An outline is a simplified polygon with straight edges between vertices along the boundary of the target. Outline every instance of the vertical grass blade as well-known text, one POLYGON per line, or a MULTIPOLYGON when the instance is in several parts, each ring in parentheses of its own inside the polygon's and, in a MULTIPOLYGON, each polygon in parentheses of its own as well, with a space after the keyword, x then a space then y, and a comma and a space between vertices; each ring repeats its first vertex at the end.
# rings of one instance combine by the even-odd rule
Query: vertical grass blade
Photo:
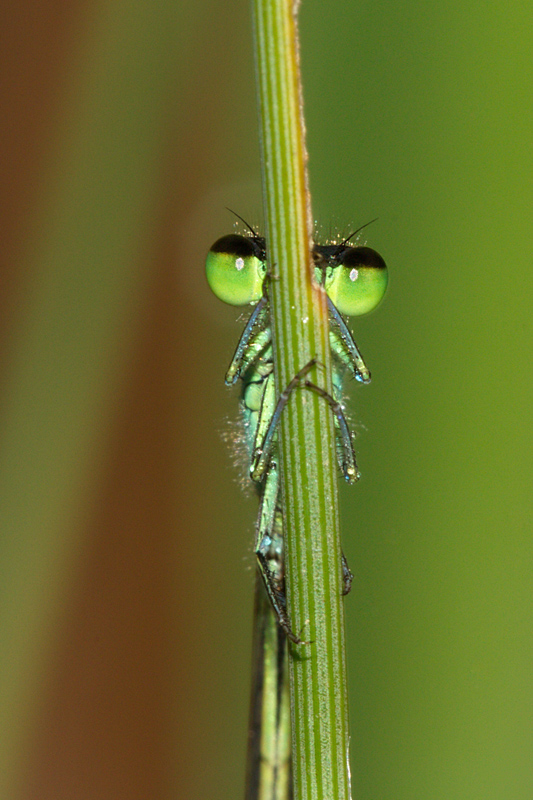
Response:
MULTIPOLYGON (((344 638, 344 623, 341 589, 340 541, 333 420, 327 404, 309 391, 295 390, 282 416, 280 431, 280 452, 284 501, 288 608, 294 630, 312 644, 290 648, 291 706, 294 785, 294 800, 347 800, 350 796, 348 758, 348 724, 344 638)), ((270 289, 274 355, 278 393, 284 389, 297 372, 314 357, 320 363, 310 374, 311 379, 331 392, 330 360, 326 298, 322 290, 314 284, 311 253, 312 218, 306 172, 306 155, 299 69, 296 13, 298 5, 290 0, 254 0, 254 39, 259 106, 261 149, 267 247, 272 278, 270 289)))

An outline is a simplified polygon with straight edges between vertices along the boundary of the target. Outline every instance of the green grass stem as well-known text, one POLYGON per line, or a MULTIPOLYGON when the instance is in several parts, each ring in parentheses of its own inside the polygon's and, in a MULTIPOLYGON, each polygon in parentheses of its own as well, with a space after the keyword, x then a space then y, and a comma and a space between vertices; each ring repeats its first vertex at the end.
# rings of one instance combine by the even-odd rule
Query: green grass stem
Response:
MULTIPOLYGON (((340 537, 333 416, 326 403, 315 394, 300 389, 293 392, 280 424, 280 450, 286 538, 286 568, 288 607, 293 629, 311 643, 293 648, 290 661, 294 791, 294 800, 347 800, 350 796, 348 757, 348 721, 343 608, 341 593, 340 537)), ((289 0, 254 0, 254 44, 256 56, 266 240, 272 277, 270 294, 277 392, 281 392, 300 369, 315 357, 319 363, 308 376, 331 393, 331 380, 327 306, 324 292, 314 283, 311 252, 312 218, 306 170, 306 154, 299 68, 297 26, 297 4, 289 0)))

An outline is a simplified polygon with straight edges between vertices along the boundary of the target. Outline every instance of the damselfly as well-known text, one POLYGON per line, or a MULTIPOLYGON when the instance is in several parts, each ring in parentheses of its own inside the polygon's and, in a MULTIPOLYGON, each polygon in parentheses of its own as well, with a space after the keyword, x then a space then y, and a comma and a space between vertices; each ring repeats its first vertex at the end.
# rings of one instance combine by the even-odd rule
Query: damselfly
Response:
MULTIPOLYGON (((329 335, 332 358, 333 396, 307 379, 307 375, 316 362, 305 364, 278 399, 275 392, 269 305, 269 286, 272 279, 268 271, 265 240, 246 223, 248 235, 230 234, 217 240, 207 255, 206 270, 208 283, 217 297, 227 303, 238 306, 251 304, 255 307, 244 329, 226 375, 227 386, 242 380, 241 403, 251 478, 257 487, 260 498, 255 544, 258 566, 255 639, 256 668, 252 690, 247 790, 247 800, 287 800, 290 796, 290 724, 289 720, 286 637, 296 644, 302 644, 300 637, 292 630, 286 607, 283 546, 283 519, 277 451, 277 423, 291 391, 299 386, 316 392, 328 402, 335 416, 338 460, 345 479, 352 484, 359 477, 352 445, 352 436, 341 406, 344 374, 348 371, 361 383, 370 383, 370 374, 343 317, 364 314, 377 307, 385 292, 388 279, 386 264, 376 251, 368 247, 349 244, 361 228, 340 242, 313 246, 315 279, 327 292, 330 323, 329 335), (266 588, 268 600, 260 584, 266 588)), ((342 555, 344 595, 350 590, 352 575, 342 555)))

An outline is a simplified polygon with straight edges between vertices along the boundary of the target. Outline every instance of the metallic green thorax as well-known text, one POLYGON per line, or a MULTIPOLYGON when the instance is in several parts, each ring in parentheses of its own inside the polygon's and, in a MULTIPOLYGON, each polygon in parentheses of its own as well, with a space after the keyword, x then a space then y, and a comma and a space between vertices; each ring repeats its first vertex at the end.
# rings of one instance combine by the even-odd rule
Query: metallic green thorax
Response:
MULTIPOLYGON (((275 391, 268 294, 269 279, 264 239, 252 231, 248 237, 233 234, 220 238, 209 251, 206 264, 207 279, 212 290, 222 301, 235 305, 255 304, 255 308, 242 334, 226 376, 226 384, 231 385, 242 379, 241 405, 250 467, 250 476, 258 488, 260 504, 256 528, 255 550, 260 573, 271 604, 260 596, 256 601, 256 643, 258 671, 254 686, 259 695, 252 704, 247 800, 276 800, 288 797, 290 766, 290 742, 285 635, 297 645, 303 642, 293 631, 287 614, 285 595, 283 516, 281 502, 277 441, 277 423, 291 391, 304 387, 317 393, 329 404, 335 417, 338 462, 346 480, 352 484, 359 477, 352 445, 352 436, 343 413, 342 402, 343 379, 347 369, 359 382, 369 383, 370 374, 342 315, 364 314, 376 307, 384 295, 387 284, 387 268, 381 256, 370 248, 348 245, 349 237, 338 244, 314 245, 315 279, 327 292, 330 317, 330 339, 333 375, 333 397, 307 379, 308 372, 317 365, 314 360, 303 367, 278 399, 275 391)), ((352 575, 342 555, 344 594, 350 590, 352 575)))
MULTIPOLYGON (((347 244, 354 234, 338 244, 315 245, 313 251, 316 281, 327 291, 330 316, 330 342, 333 365, 333 397, 305 377, 314 364, 304 365, 279 399, 275 394, 268 295, 269 277, 267 270, 265 240, 250 229, 250 236, 231 234, 220 239, 212 246, 206 261, 206 272, 209 285, 220 299, 234 305, 255 304, 254 310, 242 334, 226 376, 226 383, 231 386, 241 377, 242 383, 241 403, 252 479, 258 487, 261 498, 255 546, 259 567, 279 623, 292 641, 299 644, 300 640, 293 632, 286 612, 284 584, 282 515, 280 505, 280 486, 277 447, 277 422, 291 390, 300 387, 308 388, 327 400, 335 416, 338 460, 345 479, 352 483, 359 477, 352 448, 352 439, 341 405, 344 373, 347 369, 362 383, 370 382, 370 374, 347 326, 342 314, 362 314, 374 308, 381 301, 387 285, 387 268, 381 256, 371 248, 347 244)), ((346 586, 350 574, 343 560, 346 586)))

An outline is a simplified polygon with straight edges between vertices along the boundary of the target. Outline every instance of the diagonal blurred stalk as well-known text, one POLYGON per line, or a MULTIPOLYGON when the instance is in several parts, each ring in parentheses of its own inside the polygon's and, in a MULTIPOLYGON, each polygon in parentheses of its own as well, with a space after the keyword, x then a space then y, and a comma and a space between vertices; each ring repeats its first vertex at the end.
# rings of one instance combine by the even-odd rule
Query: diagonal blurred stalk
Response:
POLYGON ((21 751, 35 709, 50 643, 81 543, 71 535, 87 506, 95 464, 111 416, 127 346, 135 330, 135 321, 148 275, 146 257, 162 168, 169 100, 174 98, 187 71, 178 69, 190 53, 195 38, 188 35, 200 14, 170 0, 128 0, 122 3, 98 3, 75 65, 62 117, 66 122, 36 217, 40 219, 39 231, 28 244, 23 273, 29 277, 21 313, 12 331, 0 415, 0 562, 3 571, 0 586, 0 798, 15 798, 17 774, 23 767, 21 751))
MULTIPOLYGON (((291 648, 290 668, 294 793, 295 800, 346 800, 350 797, 348 755, 348 723, 340 553, 340 540, 333 418, 325 402, 309 392, 294 391, 281 418, 280 445, 285 527, 287 599, 292 628, 313 643, 291 648)), ((267 249, 273 277, 270 290, 276 384, 279 394, 302 367, 315 357, 321 363, 310 376, 332 393, 326 296, 314 283, 311 253, 312 219, 307 182, 296 20, 297 4, 290 0, 253 0, 254 28, 267 249)))

